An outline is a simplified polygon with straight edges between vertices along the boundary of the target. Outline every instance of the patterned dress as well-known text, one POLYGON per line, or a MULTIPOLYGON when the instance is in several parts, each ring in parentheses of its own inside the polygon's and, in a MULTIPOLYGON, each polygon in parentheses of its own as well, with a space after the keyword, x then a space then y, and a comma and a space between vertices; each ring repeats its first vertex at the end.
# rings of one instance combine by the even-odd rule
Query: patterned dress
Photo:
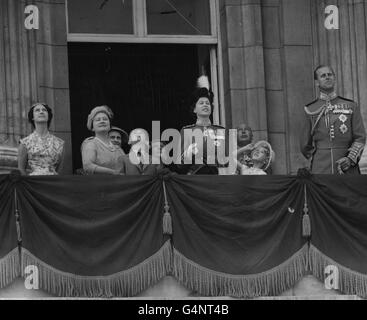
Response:
POLYGON ((248 167, 248 166, 242 164, 241 167, 241 175, 267 175, 266 172, 259 168, 252 167, 248 167))
POLYGON ((91 137, 84 140, 81 147, 83 166, 84 172, 87 174, 95 174, 97 167, 102 167, 120 171, 122 173, 124 173, 124 165, 126 156, 121 148, 112 144, 113 143, 106 144, 97 137, 91 137))
POLYGON ((60 164, 64 146, 64 141, 61 139, 49 133, 45 136, 41 137, 38 133, 34 132, 26 137, 20 140, 20 144, 24 145, 27 151, 27 171, 30 171, 29 175, 57 175, 57 169, 60 164))

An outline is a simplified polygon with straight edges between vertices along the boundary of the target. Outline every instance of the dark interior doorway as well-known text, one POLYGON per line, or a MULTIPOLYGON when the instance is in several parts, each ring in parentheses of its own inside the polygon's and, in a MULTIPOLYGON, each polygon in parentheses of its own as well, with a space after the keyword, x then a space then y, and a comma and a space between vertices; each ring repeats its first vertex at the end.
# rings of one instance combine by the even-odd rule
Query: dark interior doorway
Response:
POLYGON ((195 86, 196 79, 203 68, 210 71, 208 58, 199 62, 202 50, 196 45, 139 44, 74 43, 68 43, 70 89, 73 165, 74 170, 81 167, 81 160, 80 147, 83 140, 93 134, 86 128, 87 116, 93 107, 104 104, 109 106, 115 114, 113 124, 129 132, 135 128, 143 128, 151 132, 151 122, 158 119, 161 123, 161 130, 168 128, 174 128, 179 129, 188 124, 193 123, 194 118, 189 106, 189 98, 195 86))

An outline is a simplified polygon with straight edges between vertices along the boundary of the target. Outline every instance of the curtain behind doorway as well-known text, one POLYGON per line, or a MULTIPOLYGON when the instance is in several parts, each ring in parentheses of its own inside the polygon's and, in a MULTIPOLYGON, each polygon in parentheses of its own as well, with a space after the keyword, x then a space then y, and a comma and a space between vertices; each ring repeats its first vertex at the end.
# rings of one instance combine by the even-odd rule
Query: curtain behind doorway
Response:
POLYGON ((188 105, 189 97, 195 86, 200 68, 198 61, 198 50, 196 45, 139 44, 69 43, 68 47, 69 55, 69 66, 73 155, 73 162, 74 170, 81 167, 80 145, 85 138, 92 135, 86 127, 87 117, 93 107, 104 104, 109 106, 115 113, 113 124, 129 132, 133 129, 139 127, 151 132, 151 121, 160 119, 162 131, 167 128, 178 128, 193 123, 194 118, 188 105))

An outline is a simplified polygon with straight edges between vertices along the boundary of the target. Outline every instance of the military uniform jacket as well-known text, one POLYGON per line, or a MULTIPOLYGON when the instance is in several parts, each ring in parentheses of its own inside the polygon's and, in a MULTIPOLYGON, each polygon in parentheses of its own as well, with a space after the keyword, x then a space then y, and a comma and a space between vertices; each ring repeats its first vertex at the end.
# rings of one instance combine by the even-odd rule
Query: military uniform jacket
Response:
POLYGON ((217 125, 201 126, 203 125, 194 124, 181 128, 181 137, 182 163, 187 163, 184 166, 189 174, 217 174, 218 172, 217 168, 229 166, 225 161, 225 156, 228 152, 228 132, 224 127, 217 125), (185 152, 193 142, 196 144, 195 148, 196 154, 189 157, 185 156, 185 152), (202 135, 203 139, 197 139, 194 134, 197 129, 202 135), (193 137, 188 136, 184 131, 193 132, 193 137), (192 164, 187 164, 190 160, 192 164))
POLYGON ((336 161, 344 157, 350 158, 352 165, 350 169, 346 173, 359 173, 358 163, 364 147, 366 139, 366 135, 360 111, 358 105, 353 101, 336 95, 335 93, 328 95, 321 93, 320 98, 305 106, 304 111, 304 127, 301 136, 301 151, 306 158, 311 160, 311 172, 317 174, 336 174, 341 172, 337 165, 336 161))

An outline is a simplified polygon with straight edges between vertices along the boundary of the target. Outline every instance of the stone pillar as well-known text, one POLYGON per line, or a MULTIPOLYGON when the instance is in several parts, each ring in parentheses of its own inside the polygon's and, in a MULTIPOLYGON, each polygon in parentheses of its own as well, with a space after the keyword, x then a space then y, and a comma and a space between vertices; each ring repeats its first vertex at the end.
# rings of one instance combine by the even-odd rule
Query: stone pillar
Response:
POLYGON ((67 32, 66 23, 66 4, 65 0, 49 0, 45 1, 36 1, 40 11, 40 28, 37 34, 37 82, 39 90, 39 98, 49 103, 54 111, 54 118, 51 125, 51 129, 55 135, 66 141, 66 152, 63 173, 68 174, 72 174, 71 127, 69 89, 68 66, 67 32))
POLYGON ((27 111, 32 102, 37 100, 38 92, 36 77, 36 40, 34 31, 27 31, 24 26, 24 12, 25 4, 19 1, 3 0, 0 4, 0 46, 3 50, 0 50, 0 145, 16 147, 20 138, 30 131, 30 127, 27 121, 27 111))
POLYGON ((273 170, 273 174, 293 174, 297 172, 298 168, 307 165, 307 161, 303 157, 299 148, 299 121, 303 111, 303 106, 312 100, 314 96, 312 73, 313 62, 312 53, 312 36, 310 6, 310 0, 262 0, 262 7, 265 71, 265 81, 268 121, 269 140, 273 147, 276 155, 273 170))
POLYGON ((65 0, 48 0, 44 1, 26 0, 21 1, 7 0, 1 0, 0 5, 0 47, 4 48, 0 52, 0 146, 6 147, 17 147, 19 139, 31 133, 32 129, 27 120, 27 113, 31 105, 36 101, 46 102, 54 110, 54 117, 50 129, 53 133, 66 141, 66 156, 65 173, 71 173, 71 139, 68 73, 67 44, 65 0), (27 15, 24 13, 26 6, 31 4, 37 6, 39 10, 39 29, 26 30, 24 23, 27 15))
POLYGON ((219 1, 221 5, 221 33, 223 64, 225 100, 226 108, 226 125, 234 127, 244 122, 249 124, 253 130, 255 139, 267 139, 267 115, 265 93, 264 62, 263 51, 262 25, 261 4, 260 0, 219 1))

